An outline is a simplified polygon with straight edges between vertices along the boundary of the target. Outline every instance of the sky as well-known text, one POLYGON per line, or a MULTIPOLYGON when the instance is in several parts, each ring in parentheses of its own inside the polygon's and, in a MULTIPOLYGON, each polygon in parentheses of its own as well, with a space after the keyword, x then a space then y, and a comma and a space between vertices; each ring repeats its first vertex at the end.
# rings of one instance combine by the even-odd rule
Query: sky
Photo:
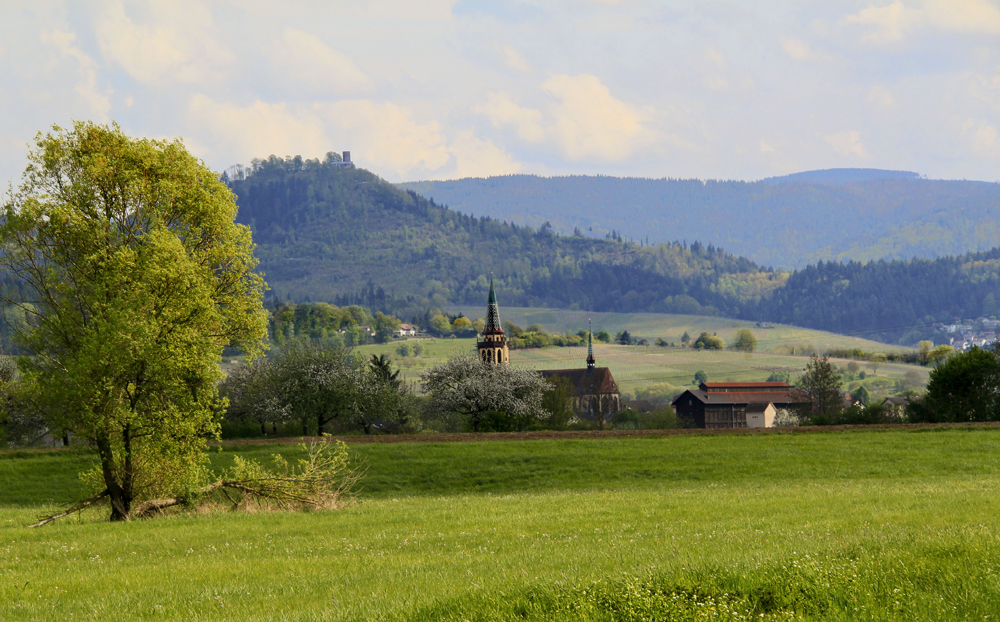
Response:
POLYGON ((119 124, 128 135, 181 140, 215 171, 270 155, 321 158, 326 152, 350 150, 356 163, 393 182, 528 173, 751 180, 819 168, 857 167, 915 171, 931 178, 1000 181, 1000 0, 669 1, 591 0, 322 0, 116 1, 0 0, 0 184, 17 183, 36 133, 79 120, 119 124))

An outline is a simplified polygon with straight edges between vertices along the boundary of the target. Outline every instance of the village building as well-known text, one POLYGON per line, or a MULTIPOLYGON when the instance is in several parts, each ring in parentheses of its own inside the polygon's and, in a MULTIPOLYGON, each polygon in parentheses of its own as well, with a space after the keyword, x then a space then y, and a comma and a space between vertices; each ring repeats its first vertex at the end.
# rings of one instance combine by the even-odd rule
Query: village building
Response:
POLYGON ((497 301, 492 278, 491 277, 485 326, 482 333, 482 338, 476 342, 480 360, 484 363, 497 365, 502 364, 509 365, 509 349, 506 337, 500 321, 497 301))
POLYGON ((620 392, 609 367, 596 367, 596 360, 594 355, 592 333, 588 337, 588 353, 585 369, 544 370, 540 372, 543 378, 549 379, 556 377, 565 378, 573 389, 571 400, 572 406, 579 416, 588 418, 609 417, 622 409, 620 392))
POLYGON ((785 382, 705 383, 700 384, 699 388, 686 390, 671 402, 678 416, 687 427, 706 428, 772 427, 778 410, 799 408, 802 404, 801 399, 793 391, 793 387, 785 382))
POLYGON ((396 333, 399 337, 415 336, 418 330, 416 326, 406 323, 402 323, 396 333))

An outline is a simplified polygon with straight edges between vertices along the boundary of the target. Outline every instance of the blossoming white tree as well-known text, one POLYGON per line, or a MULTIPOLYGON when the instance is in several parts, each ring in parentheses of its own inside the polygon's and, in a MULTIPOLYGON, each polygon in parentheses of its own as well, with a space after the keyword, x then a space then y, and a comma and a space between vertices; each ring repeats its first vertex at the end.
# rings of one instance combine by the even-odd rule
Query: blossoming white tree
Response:
POLYGON ((512 366, 483 364, 474 354, 459 354, 440 365, 434 367, 421 376, 425 391, 430 395, 431 407, 442 412, 453 413, 467 418, 477 433, 484 414, 495 411, 503 412, 512 417, 534 417, 544 420, 548 415, 542 407, 542 398, 547 385, 536 371, 512 366))

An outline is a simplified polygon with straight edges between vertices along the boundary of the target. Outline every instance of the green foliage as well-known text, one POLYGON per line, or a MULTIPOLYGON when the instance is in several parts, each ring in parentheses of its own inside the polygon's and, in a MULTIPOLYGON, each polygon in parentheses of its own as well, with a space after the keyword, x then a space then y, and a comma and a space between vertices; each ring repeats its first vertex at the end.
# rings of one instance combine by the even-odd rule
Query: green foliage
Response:
POLYGON ((694 379, 693 381, 696 386, 708 381, 708 377, 706 373, 702 370, 698 370, 694 375, 694 379))
POLYGON ((547 387, 542 397, 542 408, 549 414, 544 424, 548 429, 559 430, 565 430, 570 420, 575 414, 572 408, 571 400, 575 395, 575 390, 568 378, 564 376, 553 376, 546 379, 547 387))
POLYGON ((264 434, 266 423, 277 424, 293 419, 302 421, 302 434, 307 434, 313 421, 321 436, 329 425, 339 423, 342 429, 362 429, 367 434, 372 432, 373 427, 396 428, 406 423, 410 415, 409 389, 405 386, 386 355, 370 355, 370 359, 354 356, 340 344, 297 338, 271 354, 268 358, 239 366, 232 370, 222 386, 230 401, 227 418, 238 421, 251 421, 258 424, 264 434))
POLYGON ((642 412, 631 409, 621 410, 613 415, 611 419, 612 427, 617 430, 674 429, 682 426, 673 409, 668 406, 648 412, 642 412))
POLYGON ((911 405, 911 418, 915 421, 995 421, 1000 419, 1000 352, 996 346, 986 349, 974 347, 967 352, 956 354, 931 372, 924 401, 911 405))
MULTIPOLYGON (((678 387, 666 382, 649 384, 639 387, 635 390, 635 395, 636 399, 649 401, 656 404, 669 404, 674 398, 685 390, 683 387, 678 387)), ((702 372, 698 372, 706 379, 708 377, 702 372)))
POLYGON ((594 337, 595 341, 602 343, 611 343, 611 337, 609 333, 605 330, 600 330, 594 333, 594 337))
POLYGON ((711 335, 703 331, 693 345, 696 349, 721 350, 725 349, 725 344, 723 340, 715 335, 711 335))
POLYGON ((179 143, 131 139, 117 128, 80 122, 38 137, 21 185, 5 206, 0 239, 0 269, 21 285, 5 292, 6 302, 19 308, 29 317, 16 339, 28 356, 19 358, 23 389, 54 430, 69 430, 95 448, 101 462, 100 478, 110 494, 113 519, 128 518, 133 501, 175 493, 198 483, 205 441, 218 433, 216 414, 225 404, 218 399, 219 362, 223 347, 233 343, 252 355, 260 352, 267 319, 261 303, 264 284, 257 272, 249 228, 235 224, 236 206, 232 193, 179 143))
POLYGON ((749 329, 739 329, 731 345, 732 348, 750 354, 757 348, 757 339, 749 329))
POLYGON ((844 395, 841 388, 842 384, 840 376, 829 361, 828 357, 812 356, 796 386, 812 402, 803 409, 802 417, 814 420, 827 420, 844 410, 844 395))
POLYGON ((851 392, 851 396, 853 400, 860 403, 861 405, 866 407, 870 405, 872 400, 870 393, 864 385, 858 387, 855 391, 851 392))

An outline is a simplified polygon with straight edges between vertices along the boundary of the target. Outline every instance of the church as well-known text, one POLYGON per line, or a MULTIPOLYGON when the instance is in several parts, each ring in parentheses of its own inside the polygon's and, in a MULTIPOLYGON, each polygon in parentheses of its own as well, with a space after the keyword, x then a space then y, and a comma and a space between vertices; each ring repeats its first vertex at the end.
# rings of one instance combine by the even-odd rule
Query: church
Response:
MULTIPOLYGON (((621 409, 620 392, 609 367, 597 367, 593 349, 592 330, 588 337, 588 352, 585 369, 544 370, 539 373, 546 379, 557 377, 565 378, 573 389, 572 406, 580 417, 593 418, 600 416, 609 417, 621 409)), ((481 339, 477 343, 479 358, 485 364, 509 364, 509 346, 500 321, 497 301, 493 282, 491 278, 486 320, 481 339)))

